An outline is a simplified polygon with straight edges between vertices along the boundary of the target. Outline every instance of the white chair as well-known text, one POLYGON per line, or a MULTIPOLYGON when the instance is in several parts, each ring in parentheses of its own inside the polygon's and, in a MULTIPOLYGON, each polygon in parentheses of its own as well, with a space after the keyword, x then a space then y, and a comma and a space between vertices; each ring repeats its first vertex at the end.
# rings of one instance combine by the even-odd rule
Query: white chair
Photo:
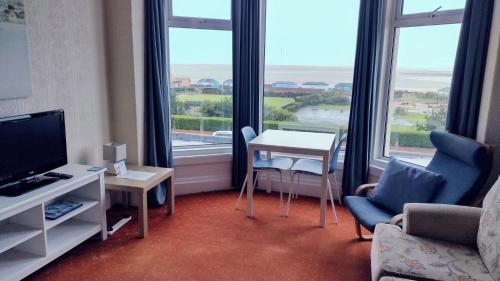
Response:
MULTIPOLYGON (((289 193, 286 214, 287 217, 289 212, 291 202, 291 198, 294 193, 294 181, 295 175, 298 175, 298 181, 297 186, 301 185, 300 184, 300 176, 303 174, 318 176, 322 176, 322 161, 311 159, 301 159, 294 164, 291 169, 291 185, 289 193)), ((342 145, 346 140, 348 134, 344 134, 339 141, 338 145, 337 145, 330 161, 328 176, 331 176, 333 173, 334 179, 335 187, 340 204, 342 204, 340 194, 340 188, 338 185, 335 173, 337 169, 339 153, 342 145)), ((328 177, 327 184, 328 184, 327 189, 330 198, 334 220, 335 223, 338 224, 338 220, 335 208, 333 197, 333 188, 329 177, 328 177)))
MULTIPOLYGON (((283 186, 282 175, 283 171, 289 170, 293 164, 293 159, 286 157, 274 157, 270 159, 262 159, 259 151, 255 151, 253 157, 253 168, 256 174, 253 184, 254 189, 260 171, 276 171, 280 173, 280 209, 283 214, 283 192, 282 188, 283 186)), ((256 138, 256 134, 252 127, 247 126, 241 129, 246 145, 247 150, 250 141, 256 138)), ((246 186, 247 180, 246 176, 234 209, 238 209, 244 191, 246 186)))

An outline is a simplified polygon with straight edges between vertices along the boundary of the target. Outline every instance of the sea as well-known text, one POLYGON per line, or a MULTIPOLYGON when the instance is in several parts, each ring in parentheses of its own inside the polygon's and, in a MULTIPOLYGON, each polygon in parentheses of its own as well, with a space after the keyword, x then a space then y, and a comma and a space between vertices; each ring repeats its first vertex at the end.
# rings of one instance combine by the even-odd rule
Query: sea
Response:
MULTIPOLYGON (((352 83, 353 77, 353 67, 348 67, 287 65, 271 65, 265 67, 265 84, 269 84, 279 81, 291 81, 299 84, 306 82, 324 82, 333 86, 339 83, 352 83)), ((395 75, 395 89, 400 90, 419 91, 423 92, 430 91, 438 91, 450 87, 452 74, 452 70, 411 69, 398 69, 395 75)), ((232 65, 224 64, 171 64, 171 77, 186 77, 190 78, 192 82, 205 78, 209 78, 217 80, 221 83, 232 78, 232 65)))

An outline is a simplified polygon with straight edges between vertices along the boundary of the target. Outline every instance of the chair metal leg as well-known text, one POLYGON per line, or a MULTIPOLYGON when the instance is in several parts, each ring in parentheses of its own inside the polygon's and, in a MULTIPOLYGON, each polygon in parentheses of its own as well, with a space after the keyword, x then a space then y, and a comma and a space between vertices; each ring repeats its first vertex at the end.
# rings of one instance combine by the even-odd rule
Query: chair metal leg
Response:
POLYGON ((342 201, 340 193, 340 185, 339 187, 336 175, 336 172, 333 173, 334 179, 334 186, 336 190, 340 206, 341 204, 342 206, 342 201))
POLYGON ((338 224, 338 220, 337 216, 334 202, 333 198, 333 194, 330 180, 328 178, 328 192, 330 196, 330 199, 332 207, 332 211, 334 219, 335 224, 338 224))
POLYGON ((301 175, 299 172, 298 176, 298 180, 297 187, 295 194, 294 199, 298 199, 298 193, 300 186, 300 181, 301 175))
POLYGON ((293 172, 291 175, 291 183, 289 192, 288 197, 288 202, 287 204, 285 216, 288 217, 291 201, 292 195, 293 197, 294 187, 294 179, 295 175, 293 172))
POLYGON ((373 236, 371 235, 365 236, 362 234, 361 227, 360 223, 356 220, 355 222, 355 226, 356 232, 358 236, 359 241, 371 241, 373 236))
POLYGON ((238 209, 239 208, 239 204, 243 195, 244 190, 247 182, 248 177, 246 175, 244 181, 244 182, 241 189, 239 196, 235 205, 235 209, 238 209))
MULTIPOLYGON (((240 194, 235 205, 235 209, 238 209, 239 207, 240 202, 242 198, 244 191, 246 187, 247 180, 247 176, 245 176, 244 182, 241 189, 240 194)), ((253 187, 254 188, 255 188, 257 179, 258 177, 258 172, 257 172, 254 180, 253 187)))
POLYGON ((283 197, 283 175, 282 177, 283 172, 281 170, 280 173, 280 216, 282 216, 284 215, 283 210, 284 210, 283 197))

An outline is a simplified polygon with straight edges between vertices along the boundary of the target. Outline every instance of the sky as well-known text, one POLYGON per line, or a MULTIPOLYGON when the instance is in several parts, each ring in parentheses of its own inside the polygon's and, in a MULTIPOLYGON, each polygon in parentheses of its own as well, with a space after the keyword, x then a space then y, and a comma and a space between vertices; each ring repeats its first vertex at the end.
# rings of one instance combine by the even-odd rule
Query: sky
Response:
MULTIPOLYGON (((354 65, 359 7, 359 0, 267 0, 266 21, 266 48, 265 53, 266 65, 296 65, 350 67, 354 65)), ((452 70, 460 29, 460 24, 442 26, 405 28, 399 30, 399 44, 397 62, 397 67, 404 69, 452 70)), ((170 28, 170 60, 172 64, 231 64, 231 31, 198 30, 177 28, 170 28)), ((173 0, 173 15, 213 18, 230 19, 230 0, 173 0)), ((442 5, 441 10, 463 8, 466 0, 405 0, 403 12, 408 13, 431 11, 442 5)))

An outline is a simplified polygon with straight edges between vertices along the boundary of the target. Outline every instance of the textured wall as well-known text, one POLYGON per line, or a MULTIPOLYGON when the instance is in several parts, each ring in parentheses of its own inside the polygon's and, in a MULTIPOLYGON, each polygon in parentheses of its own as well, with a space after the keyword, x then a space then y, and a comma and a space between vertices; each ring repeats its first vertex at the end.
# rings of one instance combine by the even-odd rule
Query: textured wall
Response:
POLYGON ((0 101, 0 116, 4 116, 56 109, 61 108, 65 110, 69 162, 92 163, 101 162, 102 156, 101 151, 102 143, 109 140, 109 119, 108 108, 105 42, 103 7, 103 1, 97 0, 25 0, 27 19, 28 43, 31 68, 31 79, 33 95, 29 98, 13 100, 0 101))
POLYGON ((143 143, 144 135, 143 129, 144 119, 144 72, 143 63, 144 59, 143 40, 144 26, 143 21, 144 1, 126 0, 110 0, 105 2, 105 10, 107 41, 107 54, 110 100, 112 105, 111 118, 112 127, 111 132, 113 141, 127 143, 127 162, 142 164, 144 147, 143 143))

